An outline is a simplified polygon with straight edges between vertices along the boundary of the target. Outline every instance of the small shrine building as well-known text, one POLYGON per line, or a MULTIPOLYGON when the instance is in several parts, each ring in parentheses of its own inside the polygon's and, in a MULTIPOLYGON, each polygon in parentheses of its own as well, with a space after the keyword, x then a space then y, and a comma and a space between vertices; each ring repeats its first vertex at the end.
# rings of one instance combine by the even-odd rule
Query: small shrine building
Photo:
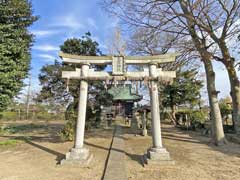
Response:
MULTIPOLYGON (((114 87, 110 88, 108 91, 109 94, 112 95, 112 104, 110 109, 108 108, 107 107, 108 111, 110 111, 111 108, 111 111, 112 116, 115 118, 116 116, 131 117, 133 112, 134 103, 137 102, 141 101, 143 97, 142 96, 137 94, 130 84, 126 85, 121 85, 114 87)), ((110 112, 108 112, 106 113, 110 113, 110 112)))

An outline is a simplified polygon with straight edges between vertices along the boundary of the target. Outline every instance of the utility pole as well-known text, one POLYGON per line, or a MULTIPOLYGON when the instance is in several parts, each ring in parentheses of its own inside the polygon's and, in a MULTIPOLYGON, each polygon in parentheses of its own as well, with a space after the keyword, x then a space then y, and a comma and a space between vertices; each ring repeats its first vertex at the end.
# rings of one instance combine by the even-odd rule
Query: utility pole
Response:
POLYGON ((31 87, 31 75, 30 73, 29 78, 28 90, 27 94, 26 109, 26 120, 28 120, 29 114, 30 99, 31 87))

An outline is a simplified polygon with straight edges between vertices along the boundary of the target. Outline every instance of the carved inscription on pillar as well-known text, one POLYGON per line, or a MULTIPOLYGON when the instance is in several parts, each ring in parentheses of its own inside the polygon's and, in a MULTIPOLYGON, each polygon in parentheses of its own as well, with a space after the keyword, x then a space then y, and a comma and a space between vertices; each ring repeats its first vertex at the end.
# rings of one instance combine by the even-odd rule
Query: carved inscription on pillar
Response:
POLYGON ((113 71, 112 69, 112 74, 115 75, 123 75, 124 73, 124 57, 122 56, 114 56, 113 58, 112 65, 113 71))

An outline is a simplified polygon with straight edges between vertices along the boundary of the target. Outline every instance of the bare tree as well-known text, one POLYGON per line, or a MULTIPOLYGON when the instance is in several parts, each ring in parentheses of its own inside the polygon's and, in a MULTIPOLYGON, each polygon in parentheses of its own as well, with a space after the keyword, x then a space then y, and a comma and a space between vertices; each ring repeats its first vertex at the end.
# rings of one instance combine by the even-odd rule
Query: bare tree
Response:
MULTIPOLYGON (((214 59, 221 62, 226 68, 230 82, 231 92, 233 107, 233 121, 235 125, 235 131, 240 134, 240 86, 239 79, 236 72, 235 66, 236 62, 235 58, 231 55, 229 45, 226 43, 235 39, 240 32, 239 22, 240 6, 240 0, 211 0, 209 1, 179 1, 184 3, 186 8, 189 12, 191 17, 187 19, 191 20, 209 39, 209 43, 217 45, 218 52, 212 55, 214 59)), ((179 14, 180 16, 184 16, 184 14, 179 14)))
POLYGON ((196 0, 191 2, 194 6, 189 7, 190 0, 171 0, 167 1, 159 0, 149 0, 143 1, 133 0, 129 1, 121 0, 113 0, 115 1, 106 0, 104 5, 108 5, 108 10, 115 14, 126 23, 132 27, 138 28, 140 27, 149 29, 152 31, 162 33, 169 33, 178 38, 178 42, 187 42, 192 41, 194 48, 198 53, 204 65, 205 70, 207 79, 207 85, 209 100, 211 111, 213 123, 212 124, 213 136, 213 140, 216 145, 223 144, 226 142, 223 130, 222 119, 218 102, 218 92, 215 87, 215 74, 213 69, 212 62, 216 54, 214 47, 215 43, 209 43, 209 36, 194 20, 198 15, 201 20, 201 14, 193 14, 192 9, 199 6, 203 1, 196 0))
POLYGON ((152 31, 148 28, 144 28, 140 27, 135 29, 134 34, 133 32, 127 42, 127 48, 130 52, 130 54, 137 55, 156 55, 165 54, 169 52, 175 51, 176 47, 178 50, 179 54, 180 54, 176 60, 176 62, 171 63, 161 64, 161 68, 165 70, 176 70, 176 69, 185 67, 190 68, 189 66, 194 66, 194 68, 196 68, 200 67, 198 62, 193 60, 199 59, 199 56, 195 51, 194 45, 188 40, 182 41, 184 40, 178 41, 178 36, 173 36, 173 35, 169 33, 152 31))
POLYGON ((116 27, 115 30, 112 35, 109 39, 107 44, 109 53, 111 55, 123 55, 125 54, 126 46, 126 42, 122 39, 121 32, 120 28, 118 27, 116 27))

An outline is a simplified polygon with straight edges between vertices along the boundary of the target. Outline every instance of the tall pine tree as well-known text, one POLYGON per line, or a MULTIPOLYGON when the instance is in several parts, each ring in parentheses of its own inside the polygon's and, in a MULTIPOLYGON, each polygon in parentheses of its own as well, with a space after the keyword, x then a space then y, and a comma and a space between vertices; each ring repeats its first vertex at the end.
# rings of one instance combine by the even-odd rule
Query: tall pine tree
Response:
POLYGON ((31 25, 37 20, 37 17, 32 15, 32 7, 31 3, 27 0, 7 0, 3 1, 0 1, 0 111, 4 110, 12 99, 20 90, 23 86, 23 79, 27 77, 30 66, 30 58, 31 60, 30 50, 33 40, 33 36, 29 33, 27 28, 31 25))

